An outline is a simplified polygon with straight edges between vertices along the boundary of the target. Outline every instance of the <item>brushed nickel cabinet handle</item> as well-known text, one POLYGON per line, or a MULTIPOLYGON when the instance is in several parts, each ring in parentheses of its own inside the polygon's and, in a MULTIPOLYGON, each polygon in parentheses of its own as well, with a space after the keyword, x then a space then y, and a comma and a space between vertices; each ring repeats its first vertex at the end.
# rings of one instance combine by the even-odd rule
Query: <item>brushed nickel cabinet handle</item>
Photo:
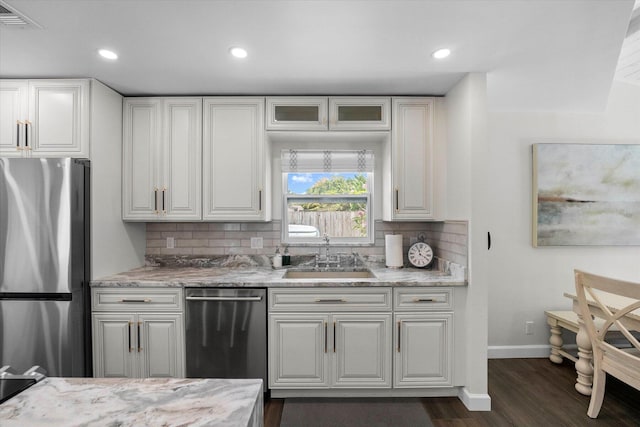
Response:
POLYGON ((129 352, 132 352, 131 339, 131 328, 132 322, 128 322, 128 340, 129 352))
POLYGON ((395 210, 398 211, 399 211, 399 190, 397 187, 395 190, 395 210))
POLYGON ((433 298, 421 298, 415 297, 417 298, 413 298, 413 302, 438 302, 437 299, 433 298))
POLYGON ((262 211, 262 190, 260 190, 258 191, 259 195, 259 211, 262 211))
POLYGON ((20 143, 20 127, 22 123, 20 120, 16 121, 16 148, 19 152, 21 150, 20 143))
POLYGON ((163 187, 162 192, 162 214, 166 214, 165 198, 165 194, 167 190, 167 188, 165 187, 163 187))
POLYGON ((333 351, 335 354, 336 350, 336 321, 334 321, 333 324, 333 351))
POLYGON ((151 299, 121 299, 120 302, 123 303, 150 303, 151 301, 151 299))
POLYGON ((397 324, 398 333, 397 336, 397 352, 400 352, 401 350, 401 321, 398 321, 397 324))
POLYGON ((29 131, 31 126, 31 122, 30 121, 26 121, 24 122, 25 136, 25 144, 24 149, 27 150, 31 150, 30 146, 29 145, 29 131))
POLYGON ((327 323, 325 320, 324 325, 324 352, 327 353, 328 340, 328 336, 327 323))
POLYGON ((156 186, 154 189, 154 210, 155 214, 158 214, 158 189, 156 186))
POLYGON ((341 303, 348 302, 344 299, 318 299, 320 298, 314 300, 317 303, 341 303))
POLYGON ((142 322, 138 322, 137 329, 138 348, 138 352, 140 352, 142 351, 141 340, 141 326, 142 322))

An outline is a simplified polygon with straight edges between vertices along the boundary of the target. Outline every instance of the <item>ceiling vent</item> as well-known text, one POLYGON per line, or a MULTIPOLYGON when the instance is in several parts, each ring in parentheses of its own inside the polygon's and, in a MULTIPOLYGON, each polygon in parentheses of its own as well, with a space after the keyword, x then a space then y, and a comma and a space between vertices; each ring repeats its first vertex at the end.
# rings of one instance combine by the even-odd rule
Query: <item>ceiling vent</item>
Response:
POLYGON ((0 24, 9 27, 31 27, 42 28, 36 23, 27 17, 23 14, 12 8, 2 1, 0 1, 0 24))

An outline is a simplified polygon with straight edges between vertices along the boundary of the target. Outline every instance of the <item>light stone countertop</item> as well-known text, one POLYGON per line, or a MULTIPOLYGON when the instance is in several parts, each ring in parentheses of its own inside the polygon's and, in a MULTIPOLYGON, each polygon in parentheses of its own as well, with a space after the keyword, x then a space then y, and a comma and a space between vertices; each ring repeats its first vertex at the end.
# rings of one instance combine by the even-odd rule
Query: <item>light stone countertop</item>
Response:
POLYGON ((180 426, 211 426, 238 427, 263 425, 263 404, 262 381, 258 379, 147 379, 97 378, 51 378, 45 379, 0 405, 0 425, 9 427, 18 426, 180 426))
POLYGON ((303 287, 386 286, 466 286, 467 282, 464 276, 464 271, 456 271, 450 268, 448 272, 427 270, 412 268, 393 269, 381 268, 370 268, 376 277, 351 279, 339 278, 305 279, 283 279, 286 269, 273 269, 268 267, 251 266, 247 267, 141 267, 122 273, 91 281, 91 287, 268 287, 303 287))

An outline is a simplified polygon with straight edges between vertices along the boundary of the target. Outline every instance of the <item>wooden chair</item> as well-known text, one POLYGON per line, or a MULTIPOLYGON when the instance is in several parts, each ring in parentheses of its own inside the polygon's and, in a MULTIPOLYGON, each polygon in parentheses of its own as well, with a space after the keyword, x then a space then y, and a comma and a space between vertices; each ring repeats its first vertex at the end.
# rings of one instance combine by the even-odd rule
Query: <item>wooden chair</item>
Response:
POLYGON ((601 408, 604 396, 606 377, 607 373, 637 389, 640 390, 640 343, 633 335, 628 327, 634 323, 624 316, 640 308, 640 283, 628 282, 595 275, 575 270, 575 283, 581 316, 593 347, 593 365, 594 371, 592 393, 587 415, 592 418, 596 418, 601 408), (616 327, 631 345, 626 349, 620 349, 604 341, 605 335, 612 327, 616 327), (615 298, 616 306, 623 308, 616 311, 611 310, 605 302, 615 298), (604 323, 595 324, 594 317, 603 319, 604 323))

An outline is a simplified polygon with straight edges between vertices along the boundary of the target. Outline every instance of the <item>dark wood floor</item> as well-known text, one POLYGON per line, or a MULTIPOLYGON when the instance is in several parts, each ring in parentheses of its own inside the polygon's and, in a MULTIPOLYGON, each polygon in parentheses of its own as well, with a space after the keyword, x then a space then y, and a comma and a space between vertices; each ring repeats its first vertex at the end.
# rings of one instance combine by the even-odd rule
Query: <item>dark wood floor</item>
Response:
MULTIPOLYGON (((575 377, 575 370, 572 362, 568 361, 561 365, 555 365, 547 359, 495 359, 489 361, 488 369, 489 375, 488 387, 492 402, 492 411, 484 412, 471 412, 456 398, 423 398, 423 404, 435 427, 449 427, 480 426, 495 427, 506 426, 529 427, 591 426, 640 427, 640 391, 626 385, 611 377, 607 377, 607 385, 603 406, 597 419, 593 420, 586 415, 590 397, 581 395, 574 389, 575 377)), ((269 399, 265 405, 265 427, 279 427, 284 399, 269 399)))

